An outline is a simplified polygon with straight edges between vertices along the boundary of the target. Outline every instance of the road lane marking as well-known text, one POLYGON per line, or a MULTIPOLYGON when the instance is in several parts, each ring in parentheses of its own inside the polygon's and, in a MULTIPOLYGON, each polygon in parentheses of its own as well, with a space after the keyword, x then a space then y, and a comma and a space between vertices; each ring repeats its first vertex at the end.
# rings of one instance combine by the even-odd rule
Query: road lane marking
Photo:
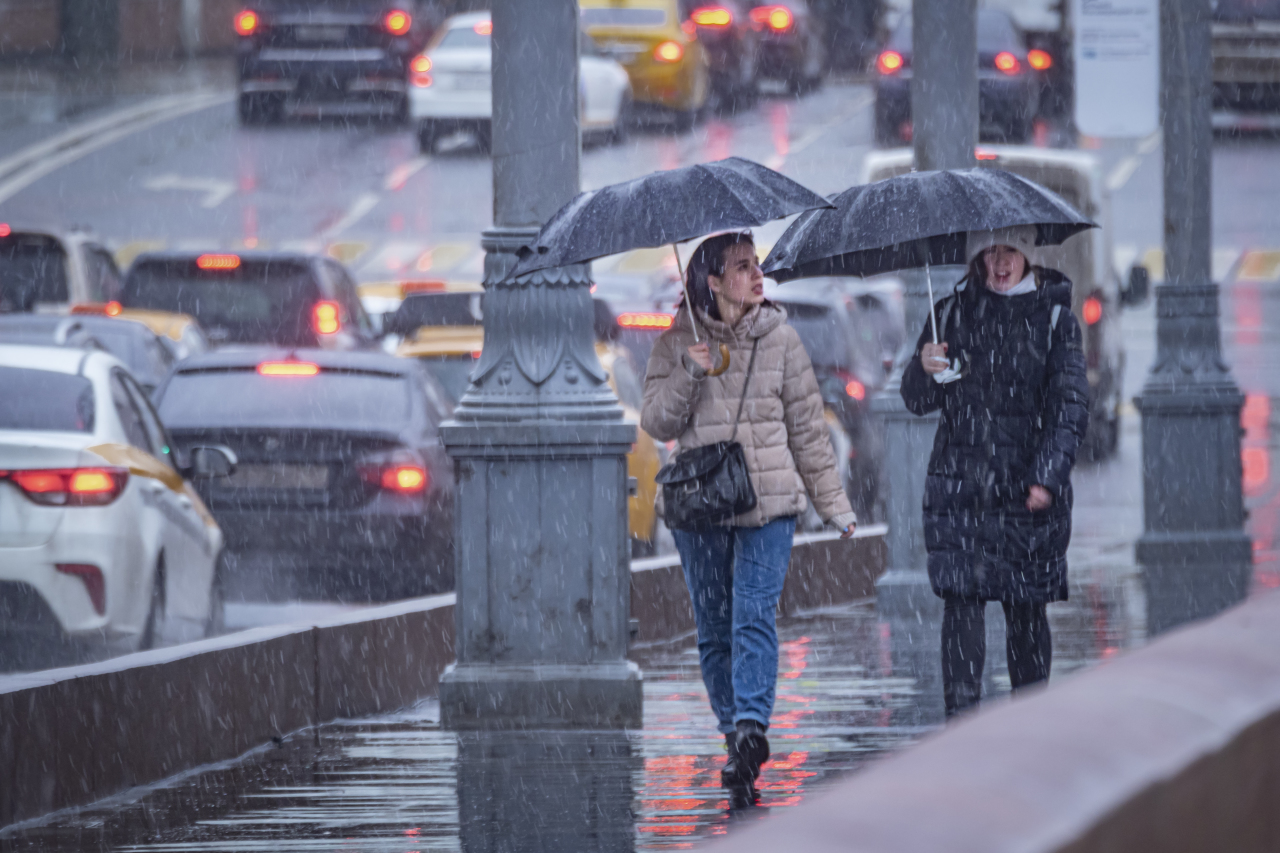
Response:
POLYGON ((143 187, 153 191, 177 190, 203 193, 205 197, 200 202, 201 206, 207 209, 215 208, 236 192, 236 184, 231 181, 208 178, 184 177, 174 174, 166 174, 143 181, 143 187))
POLYGON ((188 114, 230 102, 235 96, 229 93, 203 92, 158 99, 125 112, 101 119, 72 129, 54 138, 29 147, 0 163, 0 202, 5 201, 39 179, 97 150, 150 127, 188 114))
POLYGON ((1236 280, 1242 282, 1273 283, 1280 281, 1280 251, 1270 250, 1255 250, 1244 253, 1241 259, 1236 280))
POLYGON ((360 195, 342 217, 335 223, 321 231, 318 236, 322 239, 326 239, 335 236, 353 225, 370 212, 380 202, 380 197, 377 193, 365 192, 360 195))
POLYGON ((430 158, 423 156, 419 156, 400 164, 388 175, 383 188, 388 192, 393 192, 401 190, 410 178, 430 162, 430 158))
POLYGON ((1162 130, 1157 130, 1140 140, 1135 148, 1135 152, 1119 161, 1106 178, 1106 186, 1109 191, 1115 192, 1123 187, 1141 164, 1144 158, 1152 152, 1159 144, 1162 138, 1162 130))

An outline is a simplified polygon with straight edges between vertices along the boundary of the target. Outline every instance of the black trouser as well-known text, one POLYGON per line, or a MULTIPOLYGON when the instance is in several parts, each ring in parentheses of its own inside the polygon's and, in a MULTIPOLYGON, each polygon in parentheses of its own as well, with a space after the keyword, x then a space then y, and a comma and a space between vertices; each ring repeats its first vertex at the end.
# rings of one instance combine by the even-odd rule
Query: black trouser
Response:
MULTIPOLYGON (((944 700, 948 718, 980 701, 986 652, 985 601, 949 597, 944 599, 944 611, 941 635, 944 700)), ((1045 604, 1003 602, 1006 624, 1008 668, 1013 690, 1048 679, 1052 656, 1052 642, 1045 604)))

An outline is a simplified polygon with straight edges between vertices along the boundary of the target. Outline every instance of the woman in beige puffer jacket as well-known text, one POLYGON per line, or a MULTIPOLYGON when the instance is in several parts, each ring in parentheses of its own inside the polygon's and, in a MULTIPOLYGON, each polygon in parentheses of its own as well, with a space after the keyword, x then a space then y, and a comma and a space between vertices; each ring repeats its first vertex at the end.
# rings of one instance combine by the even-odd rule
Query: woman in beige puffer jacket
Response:
POLYGON ((775 615, 789 560, 797 516, 807 510, 806 493, 823 519, 851 537, 857 520, 840 483, 816 378, 799 336, 786 322, 786 312, 763 298, 763 279, 750 233, 718 235, 701 243, 690 262, 687 281, 693 317, 687 304, 678 313, 672 328, 658 337, 648 364, 641 425, 654 439, 676 442, 674 453, 731 439, 745 381, 746 395, 735 439, 742 444, 757 502, 756 508, 716 526, 672 531, 688 583, 697 625, 702 676, 730 754, 721 781, 734 794, 754 800, 756 776, 770 752, 765 734, 774 703, 778 650, 775 615), (712 377, 713 355, 721 343, 729 347, 729 370, 712 377), (695 316, 701 332, 695 345, 692 324, 695 316), (758 349, 748 378, 753 346, 758 349))

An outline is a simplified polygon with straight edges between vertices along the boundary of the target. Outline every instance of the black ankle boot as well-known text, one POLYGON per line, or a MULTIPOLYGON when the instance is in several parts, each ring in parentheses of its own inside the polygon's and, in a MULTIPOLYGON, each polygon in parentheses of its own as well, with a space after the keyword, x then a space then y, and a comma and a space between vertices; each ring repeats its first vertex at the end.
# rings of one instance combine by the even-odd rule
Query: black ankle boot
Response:
POLYGON ((770 759, 770 746, 765 734, 765 726, 753 720, 743 720, 736 723, 735 746, 740 765, 753 782, 758 778, 761 766, 770 759))

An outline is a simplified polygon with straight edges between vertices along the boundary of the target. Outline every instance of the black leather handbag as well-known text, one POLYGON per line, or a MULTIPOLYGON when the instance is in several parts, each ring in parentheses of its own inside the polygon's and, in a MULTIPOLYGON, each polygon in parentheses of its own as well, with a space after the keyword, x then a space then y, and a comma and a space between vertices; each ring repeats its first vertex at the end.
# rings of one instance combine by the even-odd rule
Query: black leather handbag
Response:
POLYGON ((759 343, 757 338, 754 343, 735 420, 734 431, 731 439, 683 451, 659 471, 654 480, 663 487, 664 522, 669 529, 689 530, 707 527, 753 509, 758 501, 751 483, 744 451, 736 436, 759 343))

